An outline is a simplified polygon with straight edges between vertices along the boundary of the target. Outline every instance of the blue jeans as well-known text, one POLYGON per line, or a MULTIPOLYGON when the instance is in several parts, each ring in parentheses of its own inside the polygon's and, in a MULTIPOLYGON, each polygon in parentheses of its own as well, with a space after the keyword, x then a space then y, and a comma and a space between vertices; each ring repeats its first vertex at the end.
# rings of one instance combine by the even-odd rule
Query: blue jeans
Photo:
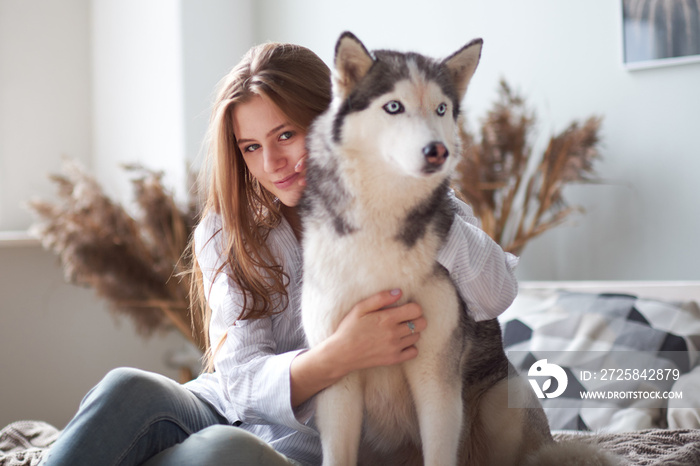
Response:
POLYGON ((233 426, 210 405, 174 381, 161 375, 130 368, 121 368, 110 371, 101 382, 90 391, 83 400, 77 413, 45 456, 41 466, 146 465, 150 466, 195 465, 253 465, 288 466, 296 463, 277 452, 264 441, 244 430, 233 426))

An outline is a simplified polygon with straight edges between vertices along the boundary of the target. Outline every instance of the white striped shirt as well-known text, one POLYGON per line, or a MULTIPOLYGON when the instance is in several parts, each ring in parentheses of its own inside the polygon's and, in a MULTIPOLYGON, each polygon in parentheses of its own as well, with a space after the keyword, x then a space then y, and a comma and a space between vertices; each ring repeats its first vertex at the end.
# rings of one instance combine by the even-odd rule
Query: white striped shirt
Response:
MULTIPOLYGON (((242 321, 237 319, 241 311, 242 297, 237 285, 224 273, 214 276, 221 263, 221 234, 214 236, 221 227, 220 217, 214 214, 205 217, 195 230, 196 257, 203 273, 205 290, 210 290, 208 301, 211 308, 210 341, 215 345, 226 332, 228 338, 215 356, 215 372, 201 375, 185 386, 209 402, 232 423, 241 421, 241 427, 255 434, 286 456, 304 464, 321 464, 321 445, 313 420, 313 402, 309 401, 294 411, 291 406, 290 365, 295 356, 307 347, 301 323, 300 301, 302 266, 302 250, 290 226, 284 219, 268 236, 268 245, 290 279, 288 286, 289 306, 285 311, 268 318, 242 321)), ((469 206, 457 200, 461 208, 451 228, 446 242, 437 259, 449 272, 462 297, 476 320, 494 319, 509 306, 517 294, 517 282, 513 273, 518 258, 505 252, 478 227, 478 222, 469 206)))

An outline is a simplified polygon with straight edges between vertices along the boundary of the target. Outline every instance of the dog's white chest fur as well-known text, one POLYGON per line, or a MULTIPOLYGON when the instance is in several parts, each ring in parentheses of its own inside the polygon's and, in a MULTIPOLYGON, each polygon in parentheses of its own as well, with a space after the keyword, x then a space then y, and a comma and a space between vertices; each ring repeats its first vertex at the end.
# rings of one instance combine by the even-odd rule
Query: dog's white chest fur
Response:
MULTIPOLYGON (((333 416, 346 420, 364 416, 365 438, 378 450, 389 451, 398 448, 407 441, 420 445, 421 438, 414 398, 415 390, 409 389, 409 379, 413 385, 427 388, 439 381, 441 385, 448 379, 460 379, 455 370, 449 377, 450 368, 441 357, 451 344, 451 335, 458 326, 460 308, 457 295, 448 277, 435 261, 435 255, 440 245, 440 238, 430 231, 410 247, 396 238, 401 226, 399 221, 387 217, 368 222, 351 234, 336 236, 331 223, 305 231, 305 242, 315 247, 305 249, 305 270, 302 306, 303 323, 310 345, 316 345, 331 335, 347 313, 358 301, 383 290, 401 288, 404 298, 420 304, 429 324, 418 343, 419 357, 402 365, 365 370, 343 380, 335 387, 337 397, 325 392, 334 412, 333 416)), ((452 409, 460 407, 458 390, 454 390, 456 399, 452 409)), ((441 389, 437 396, 450 396, 441 389)), ((335 460, 328 464, 346 464, 335 460)))
POLYGON ((313 244, 311 248, 305 248, 304 295, 306 303, 315 302, 303 310, 304 325, 310 344, 315 345, 329 336, 352 306, 361 300, 381 291, 401 288, 405 300, 420 300, 424 285, 435 279, 435 255, 441 241, 433 235, 427 235, 410 248, 396 239, 402 227, 398 219, 382 218, 371 218, 367 211, 361 227, 351 234, 339 236, 334 232, 332 223, 305 230, 305 244, 313 244))

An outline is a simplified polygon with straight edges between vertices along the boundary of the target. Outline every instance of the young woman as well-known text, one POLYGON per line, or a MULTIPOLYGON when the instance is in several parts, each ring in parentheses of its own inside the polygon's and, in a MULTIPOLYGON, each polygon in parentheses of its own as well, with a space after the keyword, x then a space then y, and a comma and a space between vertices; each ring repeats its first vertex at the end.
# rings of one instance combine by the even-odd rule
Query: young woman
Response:
MULTIPOLYGON (((313 424, 313 396, 354 370, 398 363, 417 357, 416 343, 427 324, 418 305, 411 303, 393 307, 402 290, 387 290, 356 303, 334 334, 321 345, 307 350, 300 317, 301 253, 301 226, 296 208, 304 188, 305 134, 312 121, 330 102, 330 72, 324 63, 308 49, 290 44, 265 44, 253 48, 221 82, 210 125, 209 156, 205 169, 208 189, 205 207, 193 238, 193 274, 200 299, 196 300, 209 333, 208 371, 183 386, 159 375, 132 369, 114 369, 85 397, 79 410, 45 459, 43 465, 114 464, 183 465, 258 465, 321 464, 320 440, 313 424)), ((501 313, 513 300, 518 288, 511 269, 516 261, 480 230, 469 206, 463 204, 439 257, 477 320, 490 319, 501 313)))

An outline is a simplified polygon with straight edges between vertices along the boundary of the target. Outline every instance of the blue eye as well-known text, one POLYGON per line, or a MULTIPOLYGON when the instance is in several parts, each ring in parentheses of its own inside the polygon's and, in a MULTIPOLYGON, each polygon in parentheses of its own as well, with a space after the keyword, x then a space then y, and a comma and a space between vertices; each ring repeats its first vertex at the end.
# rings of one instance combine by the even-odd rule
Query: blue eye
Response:
POLYGON ((400 101, 393 100, 384 105, 383 108, 386 112, 392 115, 398 114, 403 112, 405 110, 403 105, 400 101))
POLYGON ((258 149, 261 146, 258 144, 252 144, 245 147, 243 151, 245 153, 252 152, 258 149))
POLYGON ((442 103, 437 107, 436 112, 438 116, 444 116, 446 112, 447 108, 447 104, 446 103, 442 103))
POLYGON ((287 131, 281 134, 279 139, 282 140, 288 140, 292 138, 293 134, 293 132, 291 131, 287 131))

